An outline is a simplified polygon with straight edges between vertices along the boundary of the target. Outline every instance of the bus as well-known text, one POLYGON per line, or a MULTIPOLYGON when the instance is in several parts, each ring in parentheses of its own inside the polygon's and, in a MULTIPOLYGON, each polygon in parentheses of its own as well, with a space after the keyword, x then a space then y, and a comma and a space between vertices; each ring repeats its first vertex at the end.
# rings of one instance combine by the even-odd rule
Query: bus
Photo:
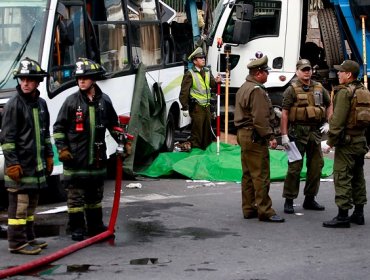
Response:
MULTIPOLYGON (((41 97, 45 99, 49 107, 51 127, 55 121, 60 108, 67 96, 77 91, 77 85, 73 73, 75 62, 80 57, 85 57, 100 63, 107 71, 105 80, 97 81, 102 90, 110 96, 118 115, 130 115, 132 102, 135 92, 135 80, 141 65, 145 65, 144 72, 147 83, 153 93, 159 87, 163 93, 166 106, 166 121, 164 150, 172 150, 175 129, 182 128, 190 124, 190 117, 185 118, 181 113, 181 106, 178 100, 182 78, 185 70, 184 57, 191 50, 181 46, 183 54, 175 44, 168 28, 177 13, 161 0, 9 0, 0 2, 0 111, 16 91, 17 80, 13 79, 13 72, 18 66, 20 60, 26 57, 36 60, 49 75, 39 87, 41 97)), ((50 179, 53 185, 64 169, 55 156, 55 169, 50 179)), ((107 154, 114 155, 116 148, 116 143, 107 133, 107 154)), ((0 179, 3 179, 4 159, 1 152, 0 157, 0 179)))

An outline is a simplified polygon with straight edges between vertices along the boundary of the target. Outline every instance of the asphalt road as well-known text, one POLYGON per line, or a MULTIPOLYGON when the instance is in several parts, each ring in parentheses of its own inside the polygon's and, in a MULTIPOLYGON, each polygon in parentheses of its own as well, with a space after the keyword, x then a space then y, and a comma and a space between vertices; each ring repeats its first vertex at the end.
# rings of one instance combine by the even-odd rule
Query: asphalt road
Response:
MULTIPOLYGON (((92 245, 55 261, 48 266, 26 274, 12 277, 11 279, 136 279, 232 279, 237 280, 328 279, 369 279, 370 271, 370 222, 362 226, 354 225, 348 229, 330 229, 322 227, 322 222, 333 218, 338 213, 334 202, 334 188, 329 176, 329 181, 323 181, 317 200, 326 206, 326 210, 322 212, 302 210, 304 181, 302 182, 300 196, 295 202, 296 215, 287 215, 283 213, 282 182, 272 183, 270 192, 275 210, 287 220, 282 224, 275 224, 243 219, 241 210, 240 183, 197 182, 174 178, 157 180, 145 178, 135 181, 124 181, 119 214, 116 226, 115 238, 92 245), (125 187, 131 183, 140 183, 141 188, 132 189, 125 187)), ((3 235, 0 241, 0 269, 22 264, 42 257, 73 244, 66 232, 66 212, 51 214, 39 214, 36 219, 38 233, 49 242, 49 247, 38 256, 28 256, 9 254, 7 250, 7 242, 3 235)), ((105 220, 108 224, 113 199, 114 181, 107 181, 104 202, 105 220)), ((64 204, 60 203, 51 205, 43 205, 38 208, 38 213, 64 204)), ((370 160, 365 160, 366 180, 369 182, 369 172, 370 160)), ((370 216, 370 211, 368 205, 365 209, 365 219, 370 216)), ((5 213, 1 212, 1 221, 5 220, 5 213)))

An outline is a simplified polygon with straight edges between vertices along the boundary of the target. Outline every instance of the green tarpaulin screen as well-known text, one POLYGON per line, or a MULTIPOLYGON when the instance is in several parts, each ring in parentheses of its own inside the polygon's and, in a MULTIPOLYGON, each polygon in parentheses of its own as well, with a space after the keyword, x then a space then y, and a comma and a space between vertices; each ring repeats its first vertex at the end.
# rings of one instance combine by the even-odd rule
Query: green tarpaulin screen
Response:
MULTIPOLYGON (((193 149, 190 153, 184 152, 160 153, 150 166, 143 171, 137 173, 148 177, 154 177, 171 176, 177 173, 194 180, 224 181, 237 182, 241 181, 242 172, 240 158, 240 146, 220 143, 220 154, 216 155, 217 143, 212 143, 205 151, 198 149, 193 149)), ((274 150, 270 150, 270 171, 271 181, 283 181, 286 175, 288 164, 287 156, 284 151, 274 150)), ((326 177, 332 175, 333 165, 333 160, 324 157, 324 167, 322 171, 322 177, 326 177)), ((306 174, 305 159, 304 157, 304 166, 300 178, 305 179, 306 174)))

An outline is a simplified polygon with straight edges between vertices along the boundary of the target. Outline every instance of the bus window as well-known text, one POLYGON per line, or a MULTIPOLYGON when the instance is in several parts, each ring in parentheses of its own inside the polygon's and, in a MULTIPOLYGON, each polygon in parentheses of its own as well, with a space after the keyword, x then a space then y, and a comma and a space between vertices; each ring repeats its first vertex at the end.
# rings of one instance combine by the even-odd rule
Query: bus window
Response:
POLYGON ((151 24, 141 24, 139 25, 133 25, 133 37, 134 41, 132 45, 132 52, 134 64, 138 64, 140 62, 144 63, 147 66, 152 66, 160 64, 162 59, 161 52, 160 29, 159 24, 155 25, 151 24))
POLYGON ((109 72, 115 72, 124 70, 129 69, 130 65, 129 64, 127 49, 127 36, 126 38, 127 31, 125 25, 117 24, 98 24, 98 32, 100 51, 101 59, 101 63, 105 68, 109 72))
POLYGON ((52 49, 52 62, 50 74, 50 85, 49 90, 54 91, 64 84, 74 80, 73 73, 75 62, 79 57, 86 57, 86 44, 84 23, 84 19, 82 10, 82 6, 72 6, 65 9, 63 15, 58 14, 55 21, 54 34, 54 39, 52 49))
POLYGON ((160 36, 161 29, 157 11, 156 2, 153 0, 137 0, 135 1, 130 1, 135 3, 135 6, 141 7, 137 10, 131 11, 130 16, 130 20, 132 20, 132 33, 133 37, 132 52, 134 65, 141 62, 148 66, 160 65, 162 61, 161 40, 161 34, 160 36))
MULTIPOLYGON (((126 70, 130 68, 127 47, 127 28, 125 22, 124 14, 121 0, 109 1, 105 0, 103 10, 105 15, 97 15, 97 18, 92 20, 100 20, 97 26, 101 59, 101 63, 108 72, 116 72, 126 70), (102 17, 106 15, 105 23, 100 23, 102 17)), ((98 10, 94 13, 97 14, 98 10)))

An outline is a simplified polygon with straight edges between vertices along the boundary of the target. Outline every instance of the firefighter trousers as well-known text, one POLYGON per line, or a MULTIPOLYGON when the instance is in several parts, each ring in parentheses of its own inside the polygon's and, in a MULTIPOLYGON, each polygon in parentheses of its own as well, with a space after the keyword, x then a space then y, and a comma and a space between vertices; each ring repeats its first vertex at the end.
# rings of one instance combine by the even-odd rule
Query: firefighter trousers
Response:
POLYGON ((34 216, 35 210, 38 204, 39 194, 37 190, 27 190, 25 191, 18 191, 14 192, 10 191, 8 193, 9 200, 8 215, 8 235, 9 249, 16 249, 27 243, 27 242, 35 239, 34 226, 34 216))

